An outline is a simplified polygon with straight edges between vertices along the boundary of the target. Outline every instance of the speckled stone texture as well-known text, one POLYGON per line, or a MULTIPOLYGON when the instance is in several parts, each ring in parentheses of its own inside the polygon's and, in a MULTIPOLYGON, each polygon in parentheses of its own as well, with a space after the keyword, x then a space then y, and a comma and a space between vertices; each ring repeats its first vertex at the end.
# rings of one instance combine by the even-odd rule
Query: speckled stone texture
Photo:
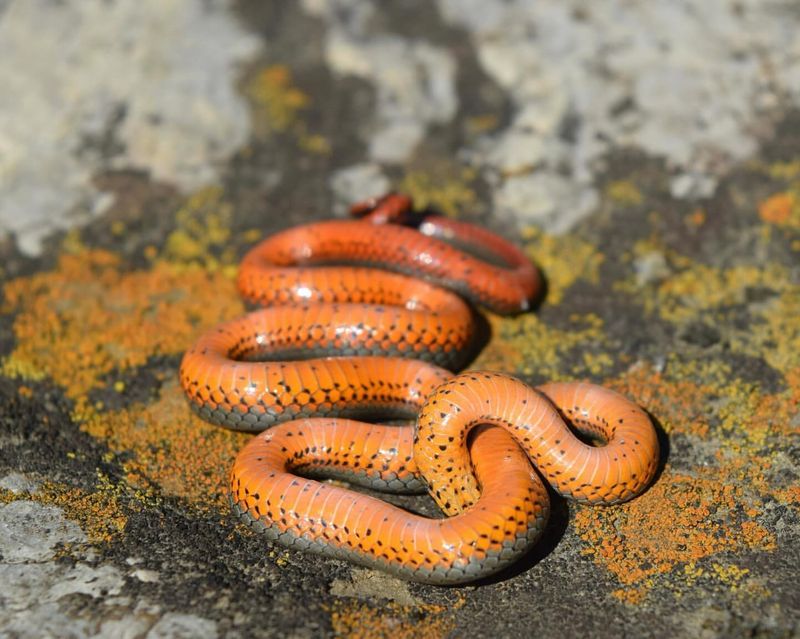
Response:
MULTIPOLYGON (((0 583, 0 637, 143 637, 800 637, 800 524, 800 47, 798 3, 787 0, 695 0, 683 3, 468 0, 384 3, 349 0, 171 2, 0 0, 0 583), (224 488, 228 469, 249 436, 207 425, 191 413, 176 378, 181 355, 203 330, 245 312, 233 282, 238 259, 260 238, 290 225, 342 215, 349 202, 390 188, 407 191, 420 206, 486 226, 518 242, 546 273, 548 292, 537 311, 514 318, 487 317, 489 340, 472 366, 506 371, 531 383, 582 378, 614 388, 642 404, 658 424, 663 454, 655 483, 645 494, 626 505, 595 509, 553 498, 551 521, 534 553, 488 582, 455 589, 409 583, 329 558, 286 551, 231 517, 224 488)), ((428 498, 394 497, 391 501, 419 513, 436 514, 428 498)))

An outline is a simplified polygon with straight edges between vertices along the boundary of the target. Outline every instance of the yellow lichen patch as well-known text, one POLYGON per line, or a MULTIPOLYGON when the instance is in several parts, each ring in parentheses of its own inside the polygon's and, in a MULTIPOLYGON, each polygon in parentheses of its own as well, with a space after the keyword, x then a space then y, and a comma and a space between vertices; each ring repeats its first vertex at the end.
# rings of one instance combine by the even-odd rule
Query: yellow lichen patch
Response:
POLYGON ((796 392, 790 389, 777 394, 765 394, 757 384, 750 384, 737 380, 734 380, 722 387, 717 408, 721 429, 725 435, 723 449, 729 448, 736 452, 746 452, 759 449, 773 441, 785 441, 787 437, 800 432, 800 427, 790 425, 800 406, 800 398, 796 392))
POLYGON ((776 179, 791 180, 800 177, 800 159, 786 162, 776 162, 767 167, 767 173, 772 177, 776 179))
POLYGON ((726 586, 733 592, 737 591, 743 586, 743 581, 750 572, 748 569, 739 567, 733 564, 716 562, 703 562, 708 565, 703 565, 693 561, 685 565, 680 575, 682 583, 672 588, 674 594, 680 598, 687 588, 691 589, 701 582, 721 584, 726 586))
POLYGON ((332 151, 332 146, 330 141, 322 135, 318 134, 303 133, 299 136, 298 143, 301 149, 309 153, 319 155, 329 155, 332 151))
POLYGON ((198 507, 221 507, 225 504, 227 474, 235 455, 251 436, 230 431, 204 422, 191 413, 179 384, 174 380, 167 380, 162 387, 158 399, 153 403, 136 405, 125 410, 93 414, 88 417, 84 427, 91 435, 106 442, 112 451, 123 454, 128 460, 123 463, 130 484, 136 486, 148 486, 154 483, 166 494, 184 498, 198 507))
POLYGON ((732 350, 757 357, 762 357, 774 368, 787 374, 800 369, 800 323, 797 318, 800 317, 800 285, 792 285, 785 281, 773 282, 773 286, 777 284, 784 289, 779 296, 753 309, 753 320, 745 331, 733 332, 730 337, 732 350))
POLYGON ((793 226, 800 227, 800 202, 793 192, 784 192, 773 195, 759 205, 759 215, 763 221, 780 226, 793 226))
POLYGON ((230 238, 230 226, 233 210, 232 205, 224 199, 224 194, 221 188, 213 186, 202 189, 190 196, 175 215, 176 228, 168 236, 165 247, 164 257, 177 264, 198 264, 209 270, 225 269, 229 276, 235 272, 235 255, 231 247, 225 248, 230 238), (215 248, 222 249, 221 258, 215 257, 211 251, 215 248))
POLYGON ((730 482, 724 468, 699 468, 695 474, 677 473, 667 467, 657 482, 643 495, 628 503, 613 509, 595 509, 580 506, 575 516, 576 531, 587 544, 583 552, 594 557, 596 562, 608 568, 623 585, 640 587, 646 579, 665 574, 676 568, 727 551, 737 552, 745 549, 766 551, 775 549, 775 539, 765 528, 750 519, 738 524, 732 514, 747 500, 749 487, 730 482))
POLYGON ((255 72, 245 81, 244 92, 250 103, 253 129, 257 137, 264 138, 274 133, 291 135, 303 151, 318 155, 329 155, 332 149, 330 141, 322 135, 309 131, 307 124, 299 118, 310 105, 310 97, 300 89, 294 86, 291 72, 286 66, 278 64, 266 67, 255 72))
POLYGON ((628 181, 621 180, 609 183, 606 188, 606 195, 615 203, 627 206, 638 205, 644 200, 641 192, 636 185, 628 181))
POLYGON ((713 572, 719 580, 735 589, 737 589, 745 577, 750 573, 749 569, 740 567, 732 564, 719 563, 715 562, 711 566, 713 572))
POLYGON ((6 303, 3 312, 16 312, 13 328, 17 342, 14 351, 3 361, 2 372, 30 378, 48 377, 64 388, 68 396, 77 402, 78 414, 87 401, 86 394, 101 383, 102 378, 113 371, 121 371, 145 364, 151 356, 177 354, 185 350, 202 330, 243 313, 243 309, 230 277, 192 265, 178 266, 158 261, 150 271, 120 272, 119 258, 106 251, 96 250, 61 256, 55 270, 13 280, 5 286, 6 303))
POLYGON ((406 174, 398 186, 398 190, 411 196, 416 208, 423 209, 431 207, 450 217, 459 217, 465 209, 473 207, 477 201, 477 197, 470 184, 475 177, 474 169, 466 168, 454 169, 448 165, 444 167, 434 167, 429 171, 413 171, 406 174))
POLYGON ((473 368, 503 370, 528 375, 537 374, 554 381, 568 379, 588 373, 599 375, 614 362, 602 349, 604 340, 601 319, 593 314, 569 317, 575 330, 562 330, 551 327, 534 314, 528 314, 513 318, 490 316, 493 338, 473 364, 473 368), (583 362, 570 366, 564 365, 561 357, 579 345, 584 345, 583 362))
POLYGON ((644 297, 644 304, 649 313, 656 312, 666 320, 678 323, 693 319, 708 310, 745 302, 745 294, 748 289, 761 286, 765 287, 784 286, 790 281, 786 269, 779 264, 770 264, 762 268, 750 266, 738 266, 726 269, 721 269, 699 264, 695 264, 681 272, 665 280, 657 287, 655 296, 644 297))
POLYGON ((246 85, 245 94, 252 102, 254 125, 256 132, 264 132, 264 129, 281 132, 288 130, 295 122, 300 111, 307 108, 310 100, 307 94, 292 85, 291 71, 285 65, 272 65, 255 73, 246 85))
POLYGON ((72 254, 77 254, 85 250, 85 246, 82 239, 80 228, 70 228, 65 234, 61 242, 61 252, 72 254))
POLYGON ((455 622, 447 607, 433 605, 405 606, 390 602, 375 607, 368 604, 348 601, 335 603, 330 613, 334 634, 339 639, 438 639, 449 636, 455 626, 455 622))
POLYGON ((566 290, 579 279, 595 284, 598 280, 599 268, 605 258, 595 246, 573 235, 550 235, 532 226, 523 229, 522 236, 525 242, 524 249, 527 255, 540 267, 547 277, 548 289, 544 304, 555 305, 560 303, 566 290))

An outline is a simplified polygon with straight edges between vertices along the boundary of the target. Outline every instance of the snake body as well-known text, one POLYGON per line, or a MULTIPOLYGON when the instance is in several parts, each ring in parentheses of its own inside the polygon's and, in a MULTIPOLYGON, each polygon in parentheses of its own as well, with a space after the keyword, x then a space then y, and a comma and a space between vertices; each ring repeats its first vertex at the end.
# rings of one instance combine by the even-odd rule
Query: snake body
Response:
POLYGON ((408 579, 439 584, 469 582, 497 571, 523 555, 540 535, 550 510, 547 491, 531 462, 561 495, 589 503, 618 503, 639 494, 654 476, 659 448, 651 421, 638 406, 610 390, 584 383, 549 384, 536 389, 500 373, 471 371, 454 376, 449 370, 464 365, 475 328, 471 308, 458 296, 501 313, 527 311, 542 285, 537 270, 519 249, 499 237, 471 225, 440 218, 412 219, 409 199, 394 195, 354 208, 364 219, 315 223, 290 229, 266 239, 245 255, 237 283, 245 299, 265 307, 204 334, 182 360, 180 380, 193 408, 205 419, 232 429, 262 431, 237 456, 230 478, 230 504, 243 521, 279 543, 381 568, 408 579), (415 493, 426 488, 448 518, 435 520, 414 515, 370 496, 318 481, 313 477, 339 478, 377 490, 415 493), (363 423, 355 418, 416 418, 416 426, 391 426, 363 423), (587 437, 605 445, 585 444, 566 423, 587 437))

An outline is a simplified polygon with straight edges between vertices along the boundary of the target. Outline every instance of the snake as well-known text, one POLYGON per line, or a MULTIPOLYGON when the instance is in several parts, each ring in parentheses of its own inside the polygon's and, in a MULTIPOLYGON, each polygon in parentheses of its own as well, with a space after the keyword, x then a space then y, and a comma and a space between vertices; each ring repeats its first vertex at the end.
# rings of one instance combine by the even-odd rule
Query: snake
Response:
POLYGON ((235 430, 258 432, 236 456, 230 475, 228 496, 233 512, 244 524, 278 544, 378 568, 409 581, 446 585, 480 580, 515 562, 538 541, 549 517, 548 483, 559 495, 587 504, 618 504, 643 493, 655 474, 659 453, 656 431, 647 413, 632 401, 604 387, 584 382, 554 382, 534 388, 502 372, 462 369, 470 359, 478 320, 476 307, 511 316, 531 310, 542 290, 542 274, 520 248, 481 227, 446 217, 415 212, 409 196, 393 193, 353 205, 351 219, 332 219, 289 228, 264 239, 245 255, 239 269, 236 286, 253 311, 208 331, 184 354, 178 376, 192 409, 205 420, 235 430), (370 492, 429 493, 445 517, 429 519, 374 497, 370 492))

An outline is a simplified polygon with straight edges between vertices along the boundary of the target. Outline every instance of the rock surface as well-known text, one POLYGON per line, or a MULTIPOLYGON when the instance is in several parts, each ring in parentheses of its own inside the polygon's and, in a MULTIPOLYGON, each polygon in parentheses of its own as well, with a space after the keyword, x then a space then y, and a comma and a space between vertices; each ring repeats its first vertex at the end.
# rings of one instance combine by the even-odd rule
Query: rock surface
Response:
MULTIPOLYGON (((786 1, 697 0, 682 3, 466 0, 390 3, 349 0, 171 2, 0 0, 0 376, 0 635, 16 637, 507 637, 555 634, 566 637, 800 637, 800 513, 800 46, 797 7, 786 1), (390 188, 408 191, 419 206, 483 225, 516 240, 548 277, 547 295, 536 312, 513 318, 488 317, 492 338, 472 366, 505 370, 533 383, 579 377, 616 388, 644 406, 658 423, 664 455, 651 490, 622 507, 596 509, 553 499, 553 514, 543 541, 522 563, 484 583, 454 589, 408 584, 376 572, 275 547, 234 522, 225 505, 225 474, 248 437, 206 425, 189 412, 175 377, 181 354, 203 330, 245 311, 233 285, 237 261, 256 240, 285 227, 343 213, 348 202, 390 188)), ((394 502, 421 512, 435 512, 427 498, 396 498, 394 502)))

